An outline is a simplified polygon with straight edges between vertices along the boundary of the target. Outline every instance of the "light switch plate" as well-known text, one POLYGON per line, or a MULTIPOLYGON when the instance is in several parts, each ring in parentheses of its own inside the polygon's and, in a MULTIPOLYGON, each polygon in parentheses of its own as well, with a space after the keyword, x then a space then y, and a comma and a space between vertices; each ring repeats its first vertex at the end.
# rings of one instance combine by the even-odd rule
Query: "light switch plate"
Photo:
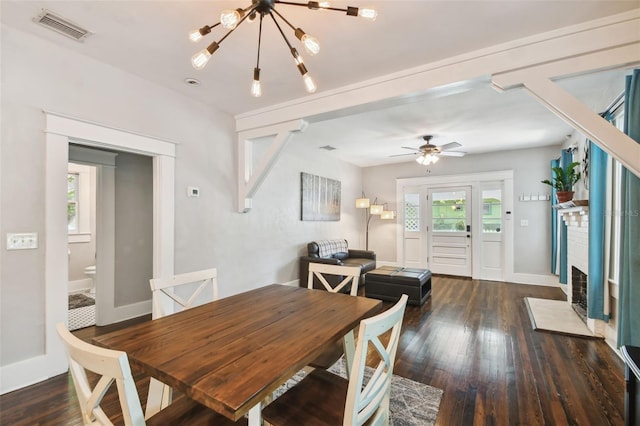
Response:
POLYGON ((7 233, 7 250, 14 250, 37 249, 38 247, 38 237, 37 233, 33 232, 34 233, 7 233))

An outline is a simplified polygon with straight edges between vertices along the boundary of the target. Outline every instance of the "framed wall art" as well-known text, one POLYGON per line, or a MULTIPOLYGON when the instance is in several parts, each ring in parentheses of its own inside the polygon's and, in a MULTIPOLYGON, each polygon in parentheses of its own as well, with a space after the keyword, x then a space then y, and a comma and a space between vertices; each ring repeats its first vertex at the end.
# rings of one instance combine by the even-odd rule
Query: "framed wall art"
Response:
POLYGON ((301 172, 301 220, 306 221, 340 221, 341 199, 341 181, 301 172))

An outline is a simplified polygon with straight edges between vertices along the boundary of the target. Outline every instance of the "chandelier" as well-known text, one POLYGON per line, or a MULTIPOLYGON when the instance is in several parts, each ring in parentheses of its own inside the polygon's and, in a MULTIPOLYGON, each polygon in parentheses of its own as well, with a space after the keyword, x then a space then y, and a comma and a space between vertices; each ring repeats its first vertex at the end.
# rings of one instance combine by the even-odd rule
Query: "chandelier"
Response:
POLYGON ((304 46, 309 55, 316 55, 321 48, 318 39, 307 34, 300 28, 294 26, 280 13, 275 8, 276 4, 283 5, 305 7, 312 10, 328 10, 345 12, 349 16, 354 16, 373 21, 377 16, 376 10, 369 8, 362 8, 352 7, 342 8, 332 7, 329 1, 311 1, 303 3, 275 0, 252 0, 252 4, 244 9, 226 10, 222 11, 219 22, 212 25, 206 25, 201 28, 192 31, 189 36, 193 42, 198 42, 214 28, 220 26, 229 31, 217 41, 213 41, 209 46, 195 54, 191 60, 193 67, 198 70, 203 69, 223 41, 241 24, 246 20, 253 23, 259 16, 259 25, 256 66, 253 73, 253 81, 251 85, 251 94, 255 97, 261 96, 262 92, 260 80, 260 53, 263 17, 271 18, 282 36, 302 77, 307 92, 312 93, 316 91, 317 86, 309 74, 302 57, 297 50, 290 42, 278 21, 279 20, 292 29, 295 36, 304 46))

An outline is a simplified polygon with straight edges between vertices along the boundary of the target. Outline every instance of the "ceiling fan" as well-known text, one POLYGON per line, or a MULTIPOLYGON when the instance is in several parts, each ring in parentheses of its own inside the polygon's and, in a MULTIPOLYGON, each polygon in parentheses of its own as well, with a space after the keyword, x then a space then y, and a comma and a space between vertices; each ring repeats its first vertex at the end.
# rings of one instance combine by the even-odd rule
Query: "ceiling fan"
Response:
POLYGON ((426 135, 421 138, 427 143, 417 148, 403 146, 402 148, 411 150, 416 152, 405 154, 399 154, 393 155, 390 157, 409 155, 420 155, 415 159, 419 164, 426 165, 433 164, 438 161, 440 156, 444 156, 461 157, 467 154, 466 152, 458 151, 449 151, 462 146, 459 142, 451 142, 443 145, 437 146, 430 143, 433 138, 433 135, 426 135))

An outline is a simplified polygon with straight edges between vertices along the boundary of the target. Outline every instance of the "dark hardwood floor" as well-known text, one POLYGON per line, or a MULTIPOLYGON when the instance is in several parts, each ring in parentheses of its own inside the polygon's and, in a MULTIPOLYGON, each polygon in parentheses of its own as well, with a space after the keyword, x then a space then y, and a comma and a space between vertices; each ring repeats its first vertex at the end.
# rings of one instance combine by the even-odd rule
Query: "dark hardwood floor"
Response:
MULTIPOLYGON (((422 307, 407 306, 402 335, 396 361, 395 374, 441 388, 444 392, 437 423, 445 425, 623 425, 624 379, 622 360, 602 341, 533 331, 523 298, 528 296, 551 299, 566 299, 559 288, 467 280, 448 277, 434 277, 432 295, 422 307)), ((0 425, 81 425, 75 392, 66 374, 17 391, 0 396, 0 425)), ((105 327, 91 327, 75 332, 81 338, 89 340, 93 336, 122 325, 105 327)), ((138 379, 138 389, 144 406, 149 380, 134 373, 138 379)), ((118 411, 115 400, 108 411, 118 411)), ((112 392, 105 399, 114 400, 115 396, 112 392)))

